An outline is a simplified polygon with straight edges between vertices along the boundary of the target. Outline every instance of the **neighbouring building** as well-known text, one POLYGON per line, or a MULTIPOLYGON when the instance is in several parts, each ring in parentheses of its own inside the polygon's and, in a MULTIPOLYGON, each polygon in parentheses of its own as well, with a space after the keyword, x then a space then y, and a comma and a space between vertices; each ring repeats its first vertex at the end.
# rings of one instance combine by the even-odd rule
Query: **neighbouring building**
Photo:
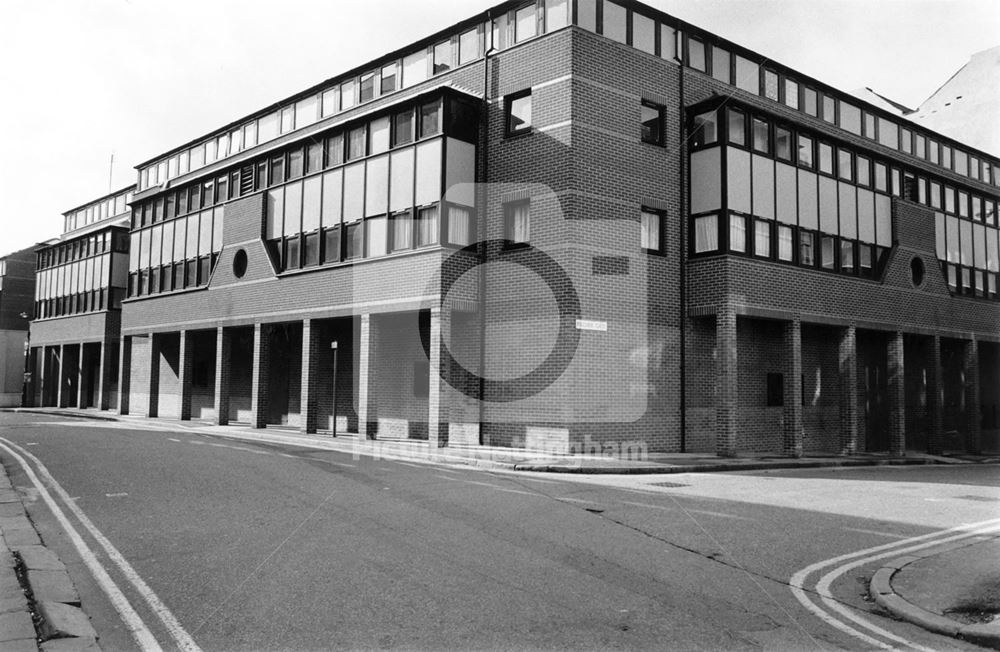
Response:
POLYGON ((26 249, 0 257, 0 407, 12 407, 21 405, 24 385, 25 361, 25 348, 32 311, 32 297, 35 285, 34 266, 34 257, 31 249, 26 249))
POLYGON ((121 307, 127 280, 129 208, 133 186, 105 196, 64 213, 64 232, 58 237, 35 248, 33 259, 36 269, 34 320, 31 324, 31 367, 30 402, 33 406, 107 409, 117 404, 121 307))
MULTIPOLYGON (((997 208, 1000 159, 953 139, 640 3, 605 0, 507 2, 140 163, 131 214, 127 290, 120 314, 103 307, 102 361, 120 340, 118 406, 121 413, 422 440, 433 446, 502 446, 585 452, 678 451, 825 453, 975 450, 995 446, 1000 388, 1000 312, 997 208)), ((39 369, 62 379, 47 403, 73 401, 72 381, 82 351, 75 327, 50 336, 39 369), (60 349, 62 372, 48 361, 60 349)))

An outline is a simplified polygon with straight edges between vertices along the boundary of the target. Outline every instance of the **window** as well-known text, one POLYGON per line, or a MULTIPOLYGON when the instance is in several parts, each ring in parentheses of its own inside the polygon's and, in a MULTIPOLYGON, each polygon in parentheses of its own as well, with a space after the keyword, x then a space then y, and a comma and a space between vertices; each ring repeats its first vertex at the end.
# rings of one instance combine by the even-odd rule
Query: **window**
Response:
POLYGON ((437 244, 439 239, 439 210, 437 206, 432 206, 419 209, 418 213, 416 234, 417 238, 416 246, 420 247, 437 244))
POLYGON ((451 60, 452 50, 450 41, 444 41, 434 46, 433 51, 433 74, 437 74, 451 70, 451 60))
POLYGON ((473 29, 460 35, 459 40, 459 64, 462 65, 469 63, 477 59, 479 55, 479 37, 477 29, 473 29))
POLYGON ((526 201, 512 203, 504 205, 505 229, 505 239, 511 244, 528 244, 530 236, 530 202, 526 201))
MULTIPOLYGON (((651 55, 655 54, 655 21, 634 11, 632 14, 632 46, 651 55)), ((547 25, 548 29, 552 29, 552 25, 547 25)))
POLYGON ((813 168, 813 144, 811 139, 799 133, 798 138, 798 161, 799 165, 809 168, 813 168))
POLYGON ((718 118, 715 110, 700 114, 694 117, 692 139, 695 146, 707 145, 717 142, 718 138, 718 118))
POLYGON ((839 178, 848 181, 853 181, 852 153, 846 150, 838 148, 838 174, 839 178))
POLYGON ((764 69, 764 94, 766 98, 777 102, 779 98, 779 79, 777 73, 770 70, 764 69))
POLYGON ((713 46, 712 51, 712 74, 715 79, 727 84, 731 84, 731 75, 730 66, 731 58, 729 52, 717 46, 713 46))
POLYGON ((815 235, 812 231, 801 230, 799 233, 799 264, 806 266, 815 266, 815 235))
POLYGON ((351 160, 365 156, 366 152, 366 126, 361 126, 350 131, 348 137, 348 159, 351 160))
POLYGON ((786 78, 784 86, 784 103, 791 108, 795 109, 799 109, 799 88, 798 83, 793 80, 786 78))
POLYGON ((770 153, 769 132, 769 126, 767 122, 757 118, 753 118, 752 122, 753 134, 753 149, 759 152, 770 153))
POLYGON ((408 109, 395 115, 393 121, 393 141, 394 147, 412 142, 413 138, 413 129, 414 113, 413 109, 408 109))
POLYGON ((688 63, 690 67, 703 72, 707 71, 705 51, 705 46, 703 42, 693 37, 689 37, 688 42, 688 63))
POLYGON ((813 89, 807 87, 803 87, 802 92, 802 109, 809 115, 816 117, 818 117, 818 103, 817 92, 813 89))
POLYGON ((508 136, 521 134, 530 132, 532 124, 532 111, 531 96, 530 91, 507 97, 506 102, 506 132, 508 136))
POLYGON ((662 252, 663 248, 662 237, 662 225, 663 217, 661 213, 645 209, 641 211, 640 236, 640 245, 643 250, 653 252, 662 252))
POLYGON ((742 145, 746 145, 745 128, 745 116, 742 112, 731 109, 728 112, 728 140, 730 144, 742 145))
POLYGON ((770 222, 763 220, 755 220, 754 225, 754 254, 760 257, 769 258, 771 255, 771 235, 770 222))
POLYGON ((718 215, 708 215, 695 218, 694 223, 694 253, 701 253, 718 251, 719 246, 718 241, 718 215))
POLYGON ((603 4, 603 35, 620 43, 626 43, 626 9, 618 4, 605 0, 603 4))
POLYGON ((819 170, 824 173, 833 175, 833 153, 832 146, 826 143, 819 143, 818 151, 819 153, 819 170))
POLYGON ((828 94, 824 94, 822 103, 823 113, 822 117, 827 123, 836 124, 836 99, 828 94))
MULTIPOLYGON (((441 100, 436 100, 420 107, 420 137, 422 138, 434 135, 440 133, 441 127, 441 100)), ((529 107, 529 119, 530 117, 530 105, 529 107)))
POLYGON ((665 112, 663 107, 651 102, 643 101, 641 105, 641 138, 643 142, 658 145, 663 145, 663 125, 665 112))
POLYGON ((738 55, 735 57, 736 65, 736 76, 735 83, 737 87, 744 90, 757 95, 760 91, 759 65, 738 55))
POLYGON ((534 2, 517 10, 515 14, 515 42, 519 43, 535 36, 537 32, 537 22, 534 2))
POLYGON ((791 138, 792 136, 789 130, 779 127, 775 127, 775 154, 779 160, 792 161, 791 138))
POLYGON ((745 217, 740 215, 730 214, 729 219, 729 249, 733 252, 746 253, 746 232, 747 226, 745 217))
POLYGON ((390 93, 396 90, 396 63, 391 64, 383 67, 381 71, 380 94, 384 95, 385 94, 390 93))
POLYGON ((793 232, 792 227, 778 224, 777 228, 778 244, 778 259, 782 261, 789 262, 793 261, 793 232))

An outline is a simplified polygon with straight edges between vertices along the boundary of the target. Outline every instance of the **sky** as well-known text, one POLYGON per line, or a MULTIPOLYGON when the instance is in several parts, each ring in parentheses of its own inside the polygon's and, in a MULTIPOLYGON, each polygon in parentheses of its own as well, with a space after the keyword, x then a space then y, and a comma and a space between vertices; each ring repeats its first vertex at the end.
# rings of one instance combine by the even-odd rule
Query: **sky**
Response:
MULTIPOLYGON (((63 212, 136 182, 134 166, 276 101, 403 46, 497 4, 499 0, 367 0, 349 3, 344 0, 86 0, 1 0, 0 5, 0 122, 5 128, 0 159, 0 256, 60 235, 63 212)), ((995 0, 646 0, 648 4, 848 92, 867 86, 914 109, 966 62, 971 54, 1000 44, 1000 3, 995 0)))

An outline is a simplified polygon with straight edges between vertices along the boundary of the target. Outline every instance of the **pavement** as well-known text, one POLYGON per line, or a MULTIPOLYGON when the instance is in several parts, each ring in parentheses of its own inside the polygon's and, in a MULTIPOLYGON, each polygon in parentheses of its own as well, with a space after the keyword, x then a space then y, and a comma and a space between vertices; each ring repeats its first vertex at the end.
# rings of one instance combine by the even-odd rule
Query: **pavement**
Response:
MULTIPOLYGON (((35 408, 15 411, 106 421, 146 429, 195 432, 253 441, 277 443, 349 452, 359 456, 433 463, 444 463, 531 472, 605 474, 702 473, 775 469, 918 464, 965 464, 1000 463, 1000 455, 930 455, 910 452, 903 457, 874 454, 811 456, 799 458, 762 454, 722 458, 707 454, 648 454, 642 459, 625 459, 608 455, 556 455, 516 449, 477 446, 430 449, 426 442, 407 440, 362 440, 354 436, 307 435, 289 428, 253 429, 242 425, 220 426, 194 421, 183 422, 127 416, 91 410, 35 408)), ((876 571, 870 583, 870 591, 877 604, 894 616, 933 631, 1000 650, 1000 534, 993 533, 892 560, 876 571)), ((4 541, 0 554, 6 563, 0 564, 0 650, 98 650, 95 631, 79 610, 79 599, 61 563, 45 548, 26 515, 19 495, 11 486, 4 469, 0 468, 0 532, 4 541)))
POLYGON ((20 493, 12 487, 5 468, 0 466, 0 588, 0 648, 6 652, 72 652, 99 651, 96 632, 80 606, 79 595, 63 563, 43 543, 26 513, 20 493))

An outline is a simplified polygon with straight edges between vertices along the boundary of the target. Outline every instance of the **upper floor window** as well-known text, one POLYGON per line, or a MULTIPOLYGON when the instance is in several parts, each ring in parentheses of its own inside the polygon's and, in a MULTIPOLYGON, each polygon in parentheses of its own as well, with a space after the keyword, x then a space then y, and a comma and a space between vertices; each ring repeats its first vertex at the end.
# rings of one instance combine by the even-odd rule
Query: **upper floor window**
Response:
POLYGON ((641 105, 641 138, 643 142, 658 145, 663 145, 664 141, 664 131, 663 127, 665 111, 664 107, 644 100, 641 105))
POLYGON ((513 135, 530 132, 532 124, 532 99, 530 90, 506 97, 506 131, 507 135, 513 135))
POLYGON ((716 111, 712 110, 695 116, 693 123, 693 145, 698 146, 711 144, 718 141, 718 116, 716 111))
POLYGON ((643 209, 641 213, 640 224, 640 246, 643 250, 653 252, 663 252, 662 234, 663 232, 662 226, 663 216, 661 212, 643 209))
POLYGON ((528 244, 530 237, 530 202, 527 200, 509 203, 504 206, 505 232, 505 239, 512 244, 528 244))

